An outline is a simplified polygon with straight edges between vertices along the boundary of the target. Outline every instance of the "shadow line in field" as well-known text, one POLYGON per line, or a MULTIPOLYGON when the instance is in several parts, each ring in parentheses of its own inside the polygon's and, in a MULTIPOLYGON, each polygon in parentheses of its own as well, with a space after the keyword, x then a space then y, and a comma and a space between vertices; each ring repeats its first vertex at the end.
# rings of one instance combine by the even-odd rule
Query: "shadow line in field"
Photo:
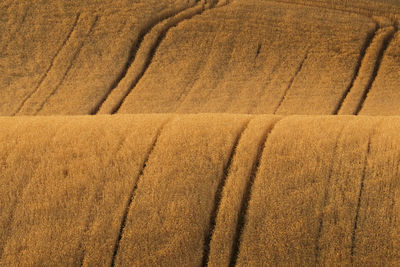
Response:
POLYGON ((383 121, 381 119, 378 123, 373 126, 370 134, 368 138, 368 142, 364 160, 364 165, 360 182, 359 192, 357 200, 357 204, 355 214, 352 230, 350 253, 350 258, 352 265, 354 261, 354 257, 356 242, 356 236, 358 228, 360 211, 364 188, 365 181, 367 174, 367 170, 369 159, 371 152, 371 147, 372 139, 376 133, 376 129, 379 128, 383 121))
POLYGON ((300 62, 295 72, 291 78, 286 88, 285 89, 281 98, 274 110, 273 113, 274 115, 278 111, 285 99, 290 89, 291 89, 296 78, 301 71, 304 65, 304 64, 308 57, 310 48, 308 48, 304 56, 300 62))
POLYGON ((140 180, 143 175, 148 163, 150 156, 155 148, 162 132, 165 127, 171 120, 172 119, 168 119, 167 121, 162 124, 158 130, 150 148, 149 149, 145 157, 142 167, 138 176, 129 194, 129 197, 127 202, 125 206, 121 222, 120 228, 117 239, 114 245, 113 253, 111 261, 111 267, 115 266, 115 263, 116 259, 120 246, 121 239, 122 239, 128 216, 129 211, 136 194, 137 187, 140 180))
POLYGON ((341 109, 346 98, 353 87, 356 80, 359 75, 360 70, 367 51, 368 49, 371 45, 379 29, 379 27, 378 23, 375 23, 375 27, 373 31, 369 32, 363 46, 362 46, 358 60, 350 82, 348 86, 344 92, 337 105, 333 112, 333 115, 337 115, 341 109))
POLYGON ((248 214, 248 210, 249 204, 251 198, 252 188, 260 168, 261 160, 263 154, 266 149, 267 141, 268 143, 268 138, 277 125, 282 119, 278 119, 270 128, 264 136, 258 151, 257 156, 255 161, 251 172, 249 181, 246 186, 244 196, 242 200, 240 210, 238 216, 238 220, 232 246, 232 253, 230 259, 229 266, 232 267, 236 266, 237 261, 239 254, 242 235, 246 222, 246 218, 248 214))
POLYGON ((358 115, 359 113, 362 109, 366 99, 375 81, 382 62, 384 56, 386 51, 398 30, 394 24, 395 30, 390 32, 385 38, 383 41, 383 45, 380 49, 379 54, 376 61, 373 72, 365 89, 362 96, 361 100, 358 105, 354 115, 358 115))
MULTIPOLYGON (((61 86, 65 80, 72 68, 76 59, 77 59, 84 45, 85 41, 83 40, 80 44, 78 48, 73 55, 73 56, 67 69, 58 84, 52 91, 45 99, 39 107, 35 114, 35 115, 39 113, 43 108, 47 102, 57 91, 61 86)), ((96 16, 86 36, 87 39, 90 34, 91 34, 96 25, 98 21, 99 16, 96 16)))
POLYGON ((79 12, 75 17, 74 22, 71 28, 63 42, 52 59, 49 66, 48 67, 44 74, 39 81, 37 85, 34 89, 22 102, 13 115, 15 116, 17 114, 22 110, 25 105, 26 102, 37 92, 47 77, 50 71, 53 66, 56 59, 70 38, 72 34, 75 30, 79 19, 81 14, 79 12))
POLYGON ((366 170, 368 161, 368 157, 370 153, 371 140, 371 136, 370 135, 368 142, 367 150, 364 162, 364 166, 360 183, 359 195, 358 196, 356 209, 354 222, 352 231, 351 246, 350 250, 351 258, 352 263, 353 261, 355 246, 356 233, 358 228, 359 216, 360 209, 361 205, 361 201, 363 193, 364 185, 366 174, 366 170))
MULTIPOLYGON (((167 12, 163 14, 157 19, 151 22, 140 30, 138 35, 138 39, 132 45, 130 49, 128 58, 121 72, 108 89, 103 97, 92 110, 90 113, 92 115, 99 113, 99 112, 112 93, 120 86, 122 81, 127 78, 127 75, 129 70, 137 59, 146 36, 154 30, 158 25, 162 25, 163 23, 193 7, 194 6, 190 6, 185 8, 167 12)), ((134 78, 129 87, 130 88, 127 92, 123 92, 122 97, 109 113, 113 114, 117 112, 122 103, 126 97, 144 74, 145 71, 150 64, 150 62, 156 50, 164 37, 164 36, 169 29, 170 28, 177 25, 171 25, 162 32, 153 45, 148 49, 150 50, 149 55, 141 69, 140 73, 134 78)), ((178 21, 176 24, 180 22, 178 21)))
POLYGON ((336 138, 335 144, 333 149, 332 152, 332 160, 330 164, 329 172, 326 183, 324 187, 325 189, 323 193, 323 197, 321 209, 321 213, 319 218, 318 227, 315 243, 315 262, 316 266, 320 266, 322 264, 318 261, 321 259, 319 259, 321 251, 320 241, 322 234, 323 224, 325 215, 324 212, 328 202, 329 189, 331 188, 331 183, 334 167, 334 165, 336 161, 338 156, 338 149, 340 140, 343 135, 344 128, 347 126, 345 124, 340 130, 336 138))
POLYGON ((216 225, 216 221, 218 214, 219 209, 222 199, 222 194, 231 168, 232 162, 236 154, 237 148, 239 143, 242 138, 244 132, 247 128, 251 120, 248 120, 242 127, 239 134, 235 138, 233 146, 231 150, 230 156, 226 165, 223 171, 223 176, 218 185, 217 190, 214 197, 214 204, 210 219, 209 228, 208 234, 205 237, 204 245, 203 250, 202 266, 204 267, 208 265, 209 258, 210 254, 210 245, 216 225))

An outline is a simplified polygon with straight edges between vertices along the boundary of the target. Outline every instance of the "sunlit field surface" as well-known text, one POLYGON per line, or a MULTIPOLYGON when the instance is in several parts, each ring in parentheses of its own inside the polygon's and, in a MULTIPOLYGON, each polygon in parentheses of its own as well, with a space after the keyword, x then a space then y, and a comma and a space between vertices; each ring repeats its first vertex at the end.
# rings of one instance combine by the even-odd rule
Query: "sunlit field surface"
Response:
POLYGON ((398 30, 400 18, 400 1, 394 0, 230 0, 208 0, 26 1, 2 0, 0 4, 0 266, 362 266, 400 266, 400 34, 398 30))

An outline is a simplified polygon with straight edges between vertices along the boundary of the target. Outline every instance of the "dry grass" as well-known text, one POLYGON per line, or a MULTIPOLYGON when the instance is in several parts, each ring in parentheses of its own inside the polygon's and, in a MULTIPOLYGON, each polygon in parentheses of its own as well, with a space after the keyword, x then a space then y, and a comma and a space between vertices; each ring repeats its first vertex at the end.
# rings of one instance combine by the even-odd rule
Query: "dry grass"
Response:
MULTIPOLYGON (((1 182, 2 211, 1 222, 2 252, 1 265, 10 266, 31 266, 38 265, 53 266, 62 265, 77 266, 81 264, 89 266, 107 265, 111 262, 113 248, 118 236, 125 204, 128 200, 130 191, 136 182, 148 153, 162 124, 166 121, 167 117, 163 115, 153 119, 144 115, 133 118, 127 117, 113 118, 109 117, 97 118, 45 118, 41 117, 15 120, 1 119, 1 125, 10 125, 10 132, 17 131, 13 141, 1 139, 1 144, 5 149, 9 143, 15 144, 8 153, 2 161, 1 182)), ((8 130, 3 129, 1 134, 7 134, 8 130)))
POLYGON ((172 13, 193 6, 194 0, 160 1, 156 0, 136 1, 121 0, 108 2, 93 0, 82 2, 74 2, 58 0, 47 3, 27 1, 23 1, 4 3, 0 9, 4 23, 0 25, 1 32, 8 32, 4 36, 0 45, 0 115, 12 115, 16 114, 29 115, 39 114, 43 115, 58 114, 89 114, 107 95, 110 89, 127 68, 136 52, 136 45, 149 26, 172 13), (74 29, 74 23, 79 13, 80 17, 74 29))
POLYGON ((398 93, 398 87, 400 80, 398 73, 399 71, 400 39, 400 33, 396 31, 389 44, 382 60, 380 69, 376 78, 366 99, 362 109, 359 114, 366 115, 396 115, 400 113, 400 108, 398 104, 400 100, 398 93))
POLYGON ((208 264, 212 266, 277 264, 322 265, 374 264, 381 265, 397 265, 400 259, 398 207, 399 183, 399 117, 288 117, 232 115, 211 115, 140 115, 81 117, 28 117, 0 119, 1 131, 1 236, 1 264, 7 266, 59 265, 80 266, 126 265, 145 266, 198 266, 208 264))
POLYGON ((166 125, 152 153, 141 177, 131 205, 129 209, 128 217, 120 244, 120 249, 116 256, 116 265, 123 266, 132 264, 136 266, 152 266, 156 265, 169 266, 197 266, 201 265, 205 243, 205 239, 210 227, 216 195, 226 175, 226 171, 236 148, 234 145, 244 128, 248 117, 228 116, 216 116, 179 117, 166 125))
POLYGON ((319 8, 307 7, 300 9, 296 6, 271 2, 251 1, 237 1, 225 6, 215 8, 191 19, 170 30, 154 57, 151 65, 121 106, 120 113, 160 113, 169 112, 186 113, 209 112, 251 113, 306 114, 331 114, 352 79, 352 72, 356 67, 359 56, 365 41, 374 29, 375 25, 374 20, 353 14, 342 14, 319 8))
POLYGON ((392 119, 347 117, 343 118, 288 118, 278 123, 269 137, 253 187, 244 229, 241 239, 238 266, 258 266, 267 263, 272 265, 286 263, 290 265, 369 265, 374 263, 378 265, 398 265, 400 259, 397 253, 399 249, 397 240, 398 230, 394 217, 397 187, 394 181, 398 180, 398 157, 395 146, 399 137, 382 135, 385 128, 397 123, 392 119), (385 176, 371 174, 375 171, 386 173, 385 176), (377 152, 381 158, 376 158, 377 152))
POLYGON ((324 1, 284 0, 188 1, 181 0, 167 1, 138 1, 132 4, 129 0, 121 0, 108 3, 93 0, 83 3, 71 3, 61 0, 49 4, 5 1, 1 6, 0 26, 6 34, 2 36, 0 50, 0 115, 59 115, 110 113, 236 113, 292 115, 297 114, 335 114, 398 115, 396 85, 400 67, 397 58, 399 44, 397 30, 400 17, 399 7, 377 2, 334 0, 328 4, 324 1))
POLYGON ((0 129, 0 266, 350 266, 400 266, 400 117, 370 115, 399 115, 400 39, 400 5, 393 0, 315 0, 209 0, 23 1, 2 0, 0 6, 0 116, 0 129), (21 116, 26 115, 89 115, 97 116, 21 116))

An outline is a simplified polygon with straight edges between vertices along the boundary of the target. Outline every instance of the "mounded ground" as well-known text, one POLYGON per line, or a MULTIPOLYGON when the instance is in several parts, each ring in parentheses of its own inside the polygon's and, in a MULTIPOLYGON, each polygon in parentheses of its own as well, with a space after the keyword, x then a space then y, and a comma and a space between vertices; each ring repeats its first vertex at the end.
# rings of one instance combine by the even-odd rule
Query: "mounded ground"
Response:
POLYGON ((235 0, 91 1, 0 1, 0 170, 0 266, 269 266, 280 265, 321 266, 400 266, 400 110, 400 35, 399 31, 400 5, 396 0, 357 1, 259 0, 235 0))

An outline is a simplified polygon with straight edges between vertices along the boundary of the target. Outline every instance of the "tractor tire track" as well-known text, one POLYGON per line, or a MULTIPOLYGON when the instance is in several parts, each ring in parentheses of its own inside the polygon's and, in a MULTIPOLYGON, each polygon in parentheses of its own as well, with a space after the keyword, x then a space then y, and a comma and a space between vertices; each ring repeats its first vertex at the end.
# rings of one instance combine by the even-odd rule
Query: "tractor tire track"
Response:
MULTIPOLYGON (((149 30, 139 47, 135 57, 125 76, 123 78, 118 84, 116 88, 109 90, 109 94, 105 96, 101 102, 94 108, 90 114, 113 114, 117 113, 127 97, 134 89, 141 79, 145 74, 149 67, 158 48, 170 29, 177 26, 182 22, 190 19, 197 15, 201 14, 205 11, 215 7, 216 3, 207 3, 202 1, 196 5, 188 9, 186 9, 172 17, 168 18, 157 24, 149 30), (129 72, 134 72, 131 74, 127 73, 129 72)), ((218 8, 226 5, 228 2, 217 6, 218 8)))
POLYGON ((129 194, 128 202, 126 203, 122 217, 120 228, 117 239, 114 245, 113 253, 111 261, 111 267, 115 266, 115 263, 119 249, 121 240, 123 236, 124 231, 130 208, 135 197, 136 192, 138 184, 140 180, 143 175, 147 165, 150 157, 157 144, 163 130, 167 124, 171 122, 172 119, 169 119, 161 125, 154 138, 152 145, 148 151, 144 160, 142 167, 138 176, 129 194))
MULTIPOLYGON (((189 8, 179 9, 175 11, 171 11, 169 10, 162 14, 161 14, 159 18, 149 23, 139 32, 137 41, 134 42, 130 49, 128 58, 121 72, 111 85, 102 99, 96 105, 90 113, 92 115, 99 113, 104 114, 115 113, 115 109, 122 104, 122 102, 129 93, 130 88, 134 87, 140 78, 144 73, 147 64, 149 64, 145 58, 150 58, 157 48, 163 36, 159 36, 154 40, 149 41, 147 36, 160 27, 162 28, 168 21, 194 7, 190 6, 189 8), (136 69, 140 71, 137 73, 136 69)), ((163 31, 168 31, 168 28, 163 31)))
POLYGON ((28 94, 28 95, 22 102, 13 115, 14 116, 20 112, 23 108, 26 103, 33 95, 37 93, 43 82, 44 82, 53 66, 55 61, 59 54, 65 46, 66 44, 69 40, 72 34, 75 30, 79 19, 80 17, 80 13, 78 13, 75 17, 74 22, 69 32, 54 56, 51 61, 50 64, 44 74, 39 81, 37 85, 32 92, 28 94))
POLYGON ((276 114, 279 109, 284 101, 290 89, 291 89, 296 78, 301 71, 304 65, 304 64, 308 57, 309 53, 309 49, 308 47, 304 56, 300 62, 295 72, 289 82, 280 100, 275 108, 273 112, 273 114, 276 114))
POLYGON ((323 201, 321 209, 321 214, 319 219, 319 223, 316 237, 315 246, 315 262, 316 266, 319 266, 320 264, 319 260, 321 249, 320 245, 320 241, 322 233, 324 218, 324 211, 327 205, 328 201, 329 189, 331 185, 332 175, 333 175, 334 163, 336 159, 336 157, 338 153, 338 149, 340 140, 343 135, 343 131, 346 126, 343 126, 340 130, 336 138, 336 141, 333 149, 332 160, 330 166, 328 177, 326 183, 323 197, 323 201))
MULTIPOLYGON (((51 92, 44 100, 37 110, 35 114, 36 115, 43 109, 45 105, 48 101, 57 91, 61 86, 65 80, 71 70, 83 47, 85 43, 85 40, 82 40, 80 44, 75 52, 72 57, 70 63, 63 76, 57 85, 51 92)), ((94 21, 93 21, 87 34, 86 33, 86 38, 88 38, 97 24, 99 17, 95 15, 94 21)))
POLYGON ((373 72, 369 81, 363 94, 360 102, 355 112, 355 116, 356 114, 357 116, 362 109, 367 97, 369 92, 373 86, 374 83, 378 74, 382 61, 386 51, 398 30, 396 27, 393 27, 385 37, 383 40, 382 48, 381 48, 378 56, 376 62, 373 72))
POLYGON ((208 233, 205 238, 203 250, 202 266, 204 267, 208 265, 208 262, 210 254, 210 244, 215 229, 217 216, 218 216, 218 212, 221 202, 222 198, 222 194, 228 175, 229 175, 234 156, 235 157, 238 145, 241 139, 244 132, 247 128, 251 120, 248 120, 242 127, 234 142, 228 161, 223 171, 223 176, 218 186, 215 194, 214 205, 210 218, 209 229, 208 233))
POLYGON ((369 35, 361 52, 357 66, 352 79, 350 83, 339 102, 333 113, 335 115, 343 115, 348 114, 357 115, 361 109, 367 95, 371 88, 376 77, 385 51, 394 35, 395 30, 392 26, 381 28, 376 23, 376 28, 374 33, 369 35))
POLYGON ((373 127, 368 139, 367 149, 365 153, 364 166, 360 182, 359 194, 358 195, 357 203, 354 220, 353 226, 352 228, 351 239, 350 256, 351 264, 353 264, 354 260, 355 245, 356 241, 356 236, 358 228, 361 204, 362 199, 363 195, 365 181, 367 174, 367 170, 369 159, 369 157, 371 153, 371 147, 372 139, 375 134, 375 129, 379 127, 381 125, 382 121, 381 119, 379 123, 378 123, 373 127))
POLYGON ((259 149, 255 163, 251 172, 250 178, 245 190, 245 194, 242 202, 239 214, 238 222, 236 228, 235 234, 234 241, 232 245, 232 254, 230 260, 229 267, 233 267, 236 266, 240 250, 240 247, 242 236, 243 231, 246 223, 246 219, 248 214, 248 209, 251 197, 252 187, 259 171, 261 162, 262 155, 264 154, 268 140, 268 138, 277 125, 282 119, 278 119, 270 128, 268 132, 265 134, 264 139, 262 143, 262 147, 259 149))
POLYGON ((379 27, 377 23, 375 23, 375 27, 373 31, 369 32, 363 46, 362 46, 357 63, 356 67, 350 82, 344 93, 340 99, 337 106, 336 107, 333 112, 334 115, 337 115, 342 108, 342 106, 346 99, 349 93, 353 87, 356 80, 359 75, 359 73, 367 51, 371 45, 379 29, 379 27))

